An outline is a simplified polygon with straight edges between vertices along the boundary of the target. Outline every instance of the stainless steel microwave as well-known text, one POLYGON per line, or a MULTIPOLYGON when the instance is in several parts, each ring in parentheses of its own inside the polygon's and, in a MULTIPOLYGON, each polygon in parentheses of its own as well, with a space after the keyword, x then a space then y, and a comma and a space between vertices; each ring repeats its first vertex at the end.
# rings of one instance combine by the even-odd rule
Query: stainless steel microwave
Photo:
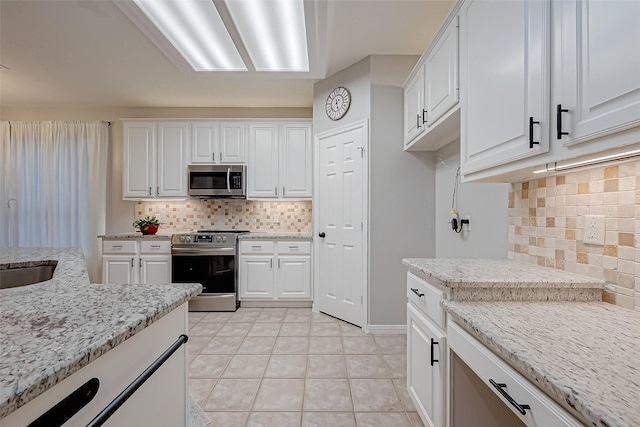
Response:
POLYGON ((210 198, 224 197, 237 198, 246 198, 246 165, 188 165, 188 194, 193 197, 210 198))

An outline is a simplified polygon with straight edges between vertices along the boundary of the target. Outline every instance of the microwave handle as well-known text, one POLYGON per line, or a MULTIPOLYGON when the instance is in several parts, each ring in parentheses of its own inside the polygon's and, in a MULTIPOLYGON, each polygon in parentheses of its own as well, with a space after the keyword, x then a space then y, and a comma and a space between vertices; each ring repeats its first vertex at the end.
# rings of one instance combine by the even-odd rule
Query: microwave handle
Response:
POLYGON ((227 189, 229 193, 231 193, 230 182, 230 174, 231 170, 230 166, 227 170, 227 189))

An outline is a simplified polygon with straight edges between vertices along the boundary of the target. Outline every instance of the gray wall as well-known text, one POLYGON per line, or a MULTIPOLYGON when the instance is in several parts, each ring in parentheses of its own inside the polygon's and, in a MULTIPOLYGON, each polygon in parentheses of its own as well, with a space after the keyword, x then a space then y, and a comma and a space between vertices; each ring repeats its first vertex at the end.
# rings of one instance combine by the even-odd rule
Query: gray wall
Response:
POLYGON ((436 241, 435 254, 436 258, 506 258, 508 247, 507 237, 508 229, 508 194, 509 184, 487 183, 459 183, 457 199, 457 209, 461 218, 467 215, 471 215, 471 231, 458 234, 453 231, 449 223, 452 193, 454 185, 456 170, 459 165, 459 141, 454 141, 437 152, 436 166, 436 199, 435 232, 436 241))
POLYGON ((319 133, 364 119, 369 119, 370 132, 369 151, 369 274, 368 293, 369 315, 368 324, 372 326, 401 325, 406 324, 406 268, 400 263, 403 257, 433 257, 435 252, 433 225, 434 221, 435 173, 433 155, 429 153, 408 153, 403 151, 403 94, 402 85, 419 57, 414 56, 371 56, 316 84, 314 88, 314 133, 319 133), (332 121, 326 117, 324 106, 326 98, 330 91, 337 86, 346 86, 350 91, 353 99, 350 109, 343 119, 337 122, 332 121))

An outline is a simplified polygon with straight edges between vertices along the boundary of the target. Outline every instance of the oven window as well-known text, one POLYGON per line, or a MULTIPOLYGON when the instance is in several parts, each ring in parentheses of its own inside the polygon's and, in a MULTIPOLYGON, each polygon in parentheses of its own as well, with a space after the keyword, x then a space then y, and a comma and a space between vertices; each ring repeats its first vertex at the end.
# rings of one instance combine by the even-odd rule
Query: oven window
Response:
POLYGON ((190 189, 227 189, 227 181, 226 172, 222 173, 212 172, 192 172, 189 174, 190 180, 190 189))
POLYGON ((236 291, 235 286, 235 256, 200 256, 196 255, 192 256, 174 256, 172 258, 172 282, 177 283, 201 283, 203 287, 202 294, 213 293, 232 293, 236 291))

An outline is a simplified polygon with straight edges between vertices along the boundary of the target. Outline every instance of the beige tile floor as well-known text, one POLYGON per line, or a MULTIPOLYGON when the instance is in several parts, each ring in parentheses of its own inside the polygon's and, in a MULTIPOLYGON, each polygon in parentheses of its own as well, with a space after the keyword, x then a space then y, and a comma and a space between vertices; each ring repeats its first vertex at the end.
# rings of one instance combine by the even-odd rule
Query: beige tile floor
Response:
POLYGON ((212 421, 210 427, 414 427, 424 427, 406 391, 406 335, 371 335, 363 333, 361 329, 332 317, 301 308, 240 308, 236 313, 189 313, 189 393, 202 407, 212 421))

